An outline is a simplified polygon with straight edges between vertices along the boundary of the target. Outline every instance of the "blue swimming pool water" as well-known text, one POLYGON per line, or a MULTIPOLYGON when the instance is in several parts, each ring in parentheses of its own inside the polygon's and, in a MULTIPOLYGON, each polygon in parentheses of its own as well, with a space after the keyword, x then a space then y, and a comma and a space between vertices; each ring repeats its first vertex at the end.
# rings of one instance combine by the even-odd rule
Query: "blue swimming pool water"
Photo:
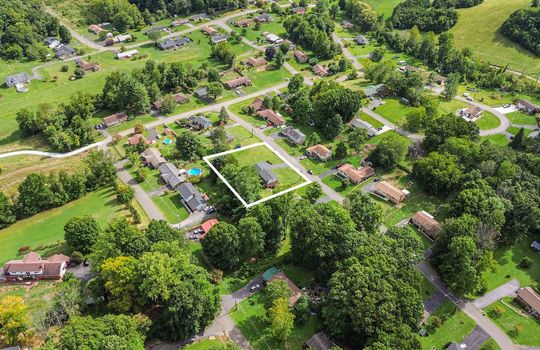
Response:
POLYGON ((198 168, 192 168, 187 171, 188 175, 193 176, 197 176, 201 174, 202 172, 202 170, 198 168))
POLYGON ((172 140, 170 139, 165 139, 163 142, 164 145, 168 145, 172 143, 172 140))

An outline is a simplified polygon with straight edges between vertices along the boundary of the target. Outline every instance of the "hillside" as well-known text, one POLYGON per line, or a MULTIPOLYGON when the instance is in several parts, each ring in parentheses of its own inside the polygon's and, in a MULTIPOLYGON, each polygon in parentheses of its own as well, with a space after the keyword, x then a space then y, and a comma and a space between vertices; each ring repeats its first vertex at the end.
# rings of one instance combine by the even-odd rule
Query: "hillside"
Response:
POLYGON ((455 42, 458 47, 470 47, 481 58, 498 65, 502 65, 509 64, 510 68, 519 71, 525 70, 529 74, 540 74, 540 59, 518 45, 504 37, 499 31, 502 24, 513 12, 530 4, 530 0, 485 0, 484 3, 472 8, 458 10, 459 14, 459 18, 457 24, 450 30, 455 36, 455 42))

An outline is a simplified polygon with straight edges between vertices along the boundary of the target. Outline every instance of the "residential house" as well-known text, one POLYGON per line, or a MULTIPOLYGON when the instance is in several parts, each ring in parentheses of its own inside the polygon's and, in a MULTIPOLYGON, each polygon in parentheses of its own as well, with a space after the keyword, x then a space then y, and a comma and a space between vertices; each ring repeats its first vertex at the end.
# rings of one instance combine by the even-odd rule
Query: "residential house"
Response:
POLYGON ((62 278, 66 271, 70 258, 67 256, 60 254, 56 254, 46 259, 42 259, 40 255, 34 252, 30 252, 24 256, 22 260, 11 260, 5 263, 3 269, 3 274, 6 280, 12 282, 17 282, 27 280, 57 280, 62 278))
POLYGON ((157 47, 161 50, 175 50, 180 47, 183 46, 188 43, 192 40, 186 37, 177 37, 175 38, 168 38, 164 41, 157 44, 157 47))
POLYGON ((73 56, 77 54, 77 51, 69 46, 67 45, 63 45, 59 46, 54 49, 55 53, 55 57, 62 60, 68 57, 73 56))
POLYGON ((216 35, 211 37, 211 40, 213 44, 216 44, 227 41, 229 36, 226 34, 222 34, 224 35, 216 35))
POLYGON ((235 26, 244 28, 248 27, 252 25, 253 21, 252 19, 244 19, 242 20, 236 21, 233 23, 235 26))
POLYGON ((539 242, 535 240, 535 241, 532 242, 530 247, 534 251, 538 253, 540 253, 540 242, 539 242))
POLYGON ((203 239, 211 229, 214 226, 219 223, 219 220, 217 219, 209 219, 201 224, 201 226, 200 226, 202 230, 201 238, 203 239))
POLYGON ((27 74, 23 72, 24 73, 19 73, 5 78, 5 84, 8 88, 15 87, 17 92, 24 92, 28 91, 28 89, 26 85, 30 83, 30 79, 28 75, 27 74))
POLYGON ((132 40, 132 38, 131 34, 120 34, 122 35, 118 35, 112 38, 112 42, 115 44, 117 44, 132 40))
POLYGON ((366 180, 371 177, 375 174, 374 169, 369 166, 367 166, 357 169, 351 164, 344 164, 338 168, 338 176, 349 179, 352 184, 358 184, 366 180))
POLYGON ((143 152, 141 153, 141 157, 143 161, 144 164, 149 167, 156 169, 162 164, 166 162, 165 158, 163 157, 162 156, 157 148, 148 148, 143 152))
POLYGON ((403 65, 398 68, 398 70, 404 73, 409 72, 415 72, 423 75, 424 74, 427 72, 424 69, 416 67, 409 65, 403 65))
POLYGON ((345 29, 350 29, 354 28, 354 24, 351 22, 347 20, 343 20, 341 26, 345 29))
POLYGON ((325 77, 329 75, 329 70, 325 67, 319 64, 317 64, 312 67, 312 69, 313 73, 318 76, 325 77))
POLYGON ((280 126, 285 124, 285 121, 280 114, 270 109, 262 109, 257 112, 257 115, 265 120, 269 123, 275 126, 280 126))
POLYGON ((175 165, 169 162, 166 162, 159 165, 157 169, 159 170, 161 179, 166 185, 172 189, 174 189, 184 182, 186 180, 186 176, 180 172, 175 165))
POLYGON ((281 133, 293 144, 298 145, 300 145, 304 143, 306 139, 306 136, 298 129, 296 129, 291 127, 287 127, 283 129, 282 129, 281 133))
POLYGON ((382 181, 375 183, 374 188, 373 194, 378 196, 385 200, 388 200, 396 204, 401 203, 409 192, 405 190, 401 190, 392 184, 386 181, 382 181))
POLYGON ((207 35, 210 36, 218 35, 220 33, 217 30, 209 26, 203 26, 201 29, 202 32, 207 35))
POLYGON ((199 13, 201 14, 196 14, 190 17, 190 20, 195 21, 202 21, 200 20, 208 19, 208 17, 206 13, 199 13))
MULTIPOLYGON (((189 97, 182 93, 179 93, 172 95, 172 97, 175 103, 178 104, 183 104, 188 102, 189 101, 189 97)), ((158 111, 161 110, 161 109, 163 105, 162 100, 156 100, 158 101, 154 101, 153 104, 154 109, 158 111)))
POLYGON ((212 123, 209 119, 204 116, 191 116, 187 119, 191 122, 191 126, 196 129, 201 130, 210 128, 213 124, 212 123))
POLYGON ((189 23, 189 20, 187 19, 177 19, 172 21, 171 22, 171 27, 177 27, 189 23))
POLYGON ((460 115, 467 121, 471 122, 475 122, 477 120, 482 116, 483 112, 481 108, 476 106, 471 106, 467 108, 460 111, 460 115))
POLYGON ((129 50, 124 52, 117 52, 116 54, 116 58, 120 60, 130 58, 138 54, 138 50, 134 49, 133 50, 129 50))
POLYGON ((517 291, 516 297, 518 301, 524 308, 528 313, 535 317, 540 318, 540 296, 533 288, 529 287, 521 288, 517 291))
POLYGON ((207 87, 202 87, 198 89, 194 91, 194 93, 196 97, 203 99, 207 99, 209 97, 208 95, 208 91, 207 87))
POLYGON ((263 273, 263 280, 267 285, 276 281, 282 281, 286 282, 287 286, 290 291, 289 304, 290 307, 293 307, 301 296, 302 294, 300 288, 293 283, 283 272, 275 268, 271 268, 265 272, 266 276, 266 280, 263 273))
POLYGON ((126 112, 119 112, 103 118, 103 123, 107 128, 121 123, 127 121, 128 119, 126 112))
POLYGON ((268 23, 273 21, 273 17, 267 13, 263 13, 255 17, 255 20, 260 23, 268 23))
POLYGON ((537 105, 525 99, 520 99, 517 103, 517 107, 522 111, 523 111, 529 114, 533 114, 540 113, 540 106, 537 105))
POLYGON ((96 72, 100 70, 101 70, 101 66, 98 63, 94 62, 88 62, 81 59, 76 59, 75 61, 78 67, 79 67, 84 71, 89 71, 96 72))
POLYGON ((360 119, 355 119, 351 122, 351 126, 354 128, 361 128, 366 130, 369 137, 376 136, 379 132, 380 131, 371 125, 371 124, 360 119))
POLYGON ((178 187, 178 191, 180 194, 183 203, 186 207, 191 213, 203 210, 207 205, 208 198, 204 194, 200 193, 196 187, 192 183, 188 182, 187 183, 183 183, 178 187))
POLYGON ((102 27, 96 24, 92 24, 88 26, 88 30, 96 35, 98 35, 101 31, 105 30, 102 27))
POLYGON ((435 240, 437 236, 442 229, 442 225, 437 221, 436 221, 432 215, 423 210, 415 213, 411 219, 412 223, 421 231, 431 238, 435 240))
POLYGON ((252 67, 257 67, 262 66, 267 64, 266 58, 262 57, 257 58, 251 57, 248 58, 241 61, 243 65, 244 65, 252 67))
POLYGON ((357 35, 354 40, 358 45, 365 45, 369 43, 369 41, 365 36, 361 35, 357 35))
POLYGON ((55 37, 46 37, 44 40, 44 44, 48 47, 53 49, 56 48, 61 45, 61 42, 55 37))
POLYGON ((440 86, 444 86, 446 82, 447 78, 440 75, 432 75, 430 79, 432 83, 440 86))
POLYGON ((169 30, 167 26, 154 26, 156 27, 152 27, 147 30, 146 29, 145 35, 148 35, 155 32, 168 32, 169 30))
POLYGON ((251 86, 252 84, 251 80, 247 77, 244 76, 228 81, 222 84, 228 89, 235 89, 242 86, 251 86))
POLYGON ((291 9, 291 13, 294 14, 298 15, 302 15, 306 13, 306 9, 303 7, 295 7, 291 9))
POLYGON ((159 136, 155 128, 156 127, 150 127, 146 129, 148 134, 147 140, 151 143, 152 143, 156 142, 159 138, 159 136))
POLYGON ((270 33, 265 36, 267 41, 272 44, 280 44, 284 41, 280 37, 274 34, 270 33))
POLYGON ((148 144, 151 143, 147 141, 143 134, 134 134, 127 139, 127 143, 130 145, 138 145, 142 142, 146 143, 144 144, 148 144))
POLYGON ((264 186, 267 188, 274 188, 278 183, 278 177, 272 172, 271 168, 271 164, 265 161, 264 162, 260 162, 255 164, 256 169, 262 181, 264 186))
POLYGON ((258 97, 253 100, 253 102, 248 106, 251 108, 256 112, 262 109, 263 109, 263 105, 264 101, 262 98, 258 97))
POLYGON ((325 333, 321 331, 321 332, 314 334, 310 339, 306 341, 305 345, 306 345, 308 349, 319 350, 329 350, 335 347, 336 346, 328 337, 325 333))
POLYGON ((303 52, 299 50, 295 50, 293 54, 294 54, 294 56, 299 63, 305 63, 307 62, 309 58, 308 55, 303 52))
POLYGON ((306 149, 306 155, 311 158, 314 159, 322 161, 326 161, 331 158, 332 155, 332 151, 323 145, 319 144, 317 144, 306 149))

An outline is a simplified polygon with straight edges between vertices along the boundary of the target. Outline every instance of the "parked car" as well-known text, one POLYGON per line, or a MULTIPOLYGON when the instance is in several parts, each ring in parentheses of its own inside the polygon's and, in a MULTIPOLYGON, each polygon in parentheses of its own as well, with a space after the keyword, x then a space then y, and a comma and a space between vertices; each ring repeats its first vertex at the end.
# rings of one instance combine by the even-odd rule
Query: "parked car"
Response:
POLYGON ((382 179, 379 177, 378 177, 374 179, 374 182, 378 182, 382 179))
POLYGON ((314 172, 312 170, 308 170, 307 173, 311 175, 314 175, 314 172))
POLYGON ((251 286, 250 289, 249 289, 251 293, 253 293, 261 289, 261 285, 259 284, 255 284, 251 286))

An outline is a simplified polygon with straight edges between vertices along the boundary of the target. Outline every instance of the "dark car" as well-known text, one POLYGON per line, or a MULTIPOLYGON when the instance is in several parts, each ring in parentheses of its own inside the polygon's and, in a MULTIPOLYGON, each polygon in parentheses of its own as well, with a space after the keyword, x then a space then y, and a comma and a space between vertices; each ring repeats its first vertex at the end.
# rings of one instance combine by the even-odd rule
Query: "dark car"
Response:
POLYGON ((379 177, 378 177, 374 179, 374 182, 378 182, 382 179, 379 177))

